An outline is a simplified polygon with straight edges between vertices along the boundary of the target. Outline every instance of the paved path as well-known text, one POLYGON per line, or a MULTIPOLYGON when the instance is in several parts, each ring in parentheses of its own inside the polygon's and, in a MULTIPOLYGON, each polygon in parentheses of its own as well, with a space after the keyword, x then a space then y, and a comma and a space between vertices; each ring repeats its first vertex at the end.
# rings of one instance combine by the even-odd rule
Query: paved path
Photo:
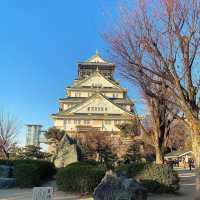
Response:
MULTIPOLYGON (((195 176, 194 171, 190 172, 187 170, 179 170, 179 174, 181 179, 180 183, 181 187, 179 193, 175 195, 170 194, 156 195, 149 195, 149 196, 148 200, 193 200, 195 189, 195 176)), ((32 189, 8 189, 6 190, 0 190, 0 200, 32 200, 32 189)), ((59 191, 55 191, 54 194, 54 200, 92 200, 92 198, 81 198, 80 196, 76 195, 67 194, 59 191)), ((52 186, 55 188, 55 185, 51 183, 46 184, 52 186)))
MULTIPOLYGON (((6 190, 0 190, 0 200, 32 200, 32 189, 8 189, 6 190)), ((78 195, 66 194, 62 192, 58 191, 57 191, 55 192, 54 193, 54 200, 93 200, 90 198, 84 197, 82 198, 78 195)))
POLYGON ((178 193, 176 194, 171 194, 153 195, 149 195, 149 196, 148 200, 192 200, 194 199, 195 189, 195 175, 194 171, 184 170, 177 170, 179 171, 180 183, 180 189, 178 193))

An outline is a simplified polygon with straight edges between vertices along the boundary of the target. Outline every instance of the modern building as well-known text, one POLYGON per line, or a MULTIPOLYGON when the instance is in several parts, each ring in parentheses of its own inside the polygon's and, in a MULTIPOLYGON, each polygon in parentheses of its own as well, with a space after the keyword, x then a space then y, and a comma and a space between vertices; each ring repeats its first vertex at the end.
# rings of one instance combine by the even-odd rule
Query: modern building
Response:
POLYGON ((59 99, 59 109, 58 113, 52 115, 54 122, 54 126, 60 129, 66 130, 69 134, 73 135, 74 133, 85 132, 93 130, 101 131, 106 132, 116 133, 120 131, 116 125, 129 122, 134 118, 133 108, 132 110, 133 104, 134 104, 132 100, 128 98, 127 93, 127 89, 123 88, 119 84, 114 78, 115 64, 108 62, 101 57, 98 52, 87 61, 78 63, 78 77, 74 81, 71 86, 66 88, 66 97, 59 99))
POLYGON ((26 125, 27 129, 26 140, 26 145, 29 145, 40 146, 40 141, 39 143, 41 131, 42 127, 42 125, 32 124, 28 124, 26 125))
POLYGON ((27 127, 26 140, 26 145, 32 145, 37 146, 39 147, 41 143, 46 143, 46 140, 44 136, 44 132, 45 133, 47 132, 42 130, 42 125, 34 124, 27 124, 26 127, 27 127))

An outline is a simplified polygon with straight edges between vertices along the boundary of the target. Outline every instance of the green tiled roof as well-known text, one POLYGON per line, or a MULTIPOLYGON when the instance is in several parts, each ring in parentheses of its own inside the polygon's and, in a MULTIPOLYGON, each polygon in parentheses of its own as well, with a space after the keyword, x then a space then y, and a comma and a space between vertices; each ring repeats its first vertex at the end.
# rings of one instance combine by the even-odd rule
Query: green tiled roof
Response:
POLYGON ((188 153, 192 153, 192 151, 190 150, 179 150, 177 151, 173 151, 165 155, 165 157, 178 157, 188 153))
POLYGON ((115 103, 111 100, 100 93, 97 92, 97 93, 89 97, 84 99, 82 102, 78 103, 75 105, 69 108, 68 110, 64 111, 59 111, 58 115, 61 114, 63 115, 70 112, 72 110, 76 108, 84 103, 89 100, 93 98, 95 98, 95 96, 99 95, 103 97, 116 106, 125 112, 131 115, 133 115, 133 113, 131 112, 126 111, 126 110, 117 104, 115 103))

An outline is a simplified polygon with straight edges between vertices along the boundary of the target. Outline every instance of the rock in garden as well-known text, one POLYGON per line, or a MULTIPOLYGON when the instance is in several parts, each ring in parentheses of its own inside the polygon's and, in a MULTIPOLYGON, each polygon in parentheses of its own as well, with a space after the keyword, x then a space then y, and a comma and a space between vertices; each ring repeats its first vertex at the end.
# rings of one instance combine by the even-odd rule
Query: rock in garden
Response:
POLYGON ((4 189, 11 188, 15 186, 15 178, 0 178, 0 189, 4 189))
POLYGON ((3 178, 10 178, 12 175, 13 167, 12 166, 4 165, 0 165, 0 177, 3 178))
POLYGON ((0 165, 0 189, 10 188, 15 186, 15 178, 12 178, 13 167, 12 166, 4 165, 0 165))
POLYGON ((100 184, 96 187, 93 196, 94 194, 94 200, 146 200, 147 198, 147 193, 145 188, 138 182, 132 179, 126 178, 128 177, 122 176, 118 177, 116 174, 111 171, 108 171, 105 176, 102 180, 100 184))
POLYGON ((76 147, 76 145, 74 144, 64 143, 66 144, 62 144, 62 148, 59 148, 59 150, 56 156, 56 158, 54 162, 55 166, 58 168, 64 167, 70 164, 78 161, 78 157, 76 147))

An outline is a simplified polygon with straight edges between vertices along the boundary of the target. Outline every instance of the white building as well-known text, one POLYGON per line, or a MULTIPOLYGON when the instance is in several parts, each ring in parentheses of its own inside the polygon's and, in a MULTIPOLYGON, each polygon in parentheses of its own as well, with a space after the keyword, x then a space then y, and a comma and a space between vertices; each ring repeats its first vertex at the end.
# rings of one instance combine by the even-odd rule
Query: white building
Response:
POLYGON ((115 65, 106 61, 100 57, 101 56, 97 53, 87 61, 78 63, 78 78, 74 80, 72 86, 66 88, 66 93, 67 93, 66 97, 59 100, 59 112, 52 115, 54 122, 54 126, 60 129, 63 129, 72 134, 79 132, 83 132, 91 130, 96 130, 106 132, 118 132, 120 131, 117 126, 118 124, 130 122, 134 117, 134 115, 132 111, 133 103, 127 96, 127 89, 121 87, 118 83, 114 78, 115 65))

